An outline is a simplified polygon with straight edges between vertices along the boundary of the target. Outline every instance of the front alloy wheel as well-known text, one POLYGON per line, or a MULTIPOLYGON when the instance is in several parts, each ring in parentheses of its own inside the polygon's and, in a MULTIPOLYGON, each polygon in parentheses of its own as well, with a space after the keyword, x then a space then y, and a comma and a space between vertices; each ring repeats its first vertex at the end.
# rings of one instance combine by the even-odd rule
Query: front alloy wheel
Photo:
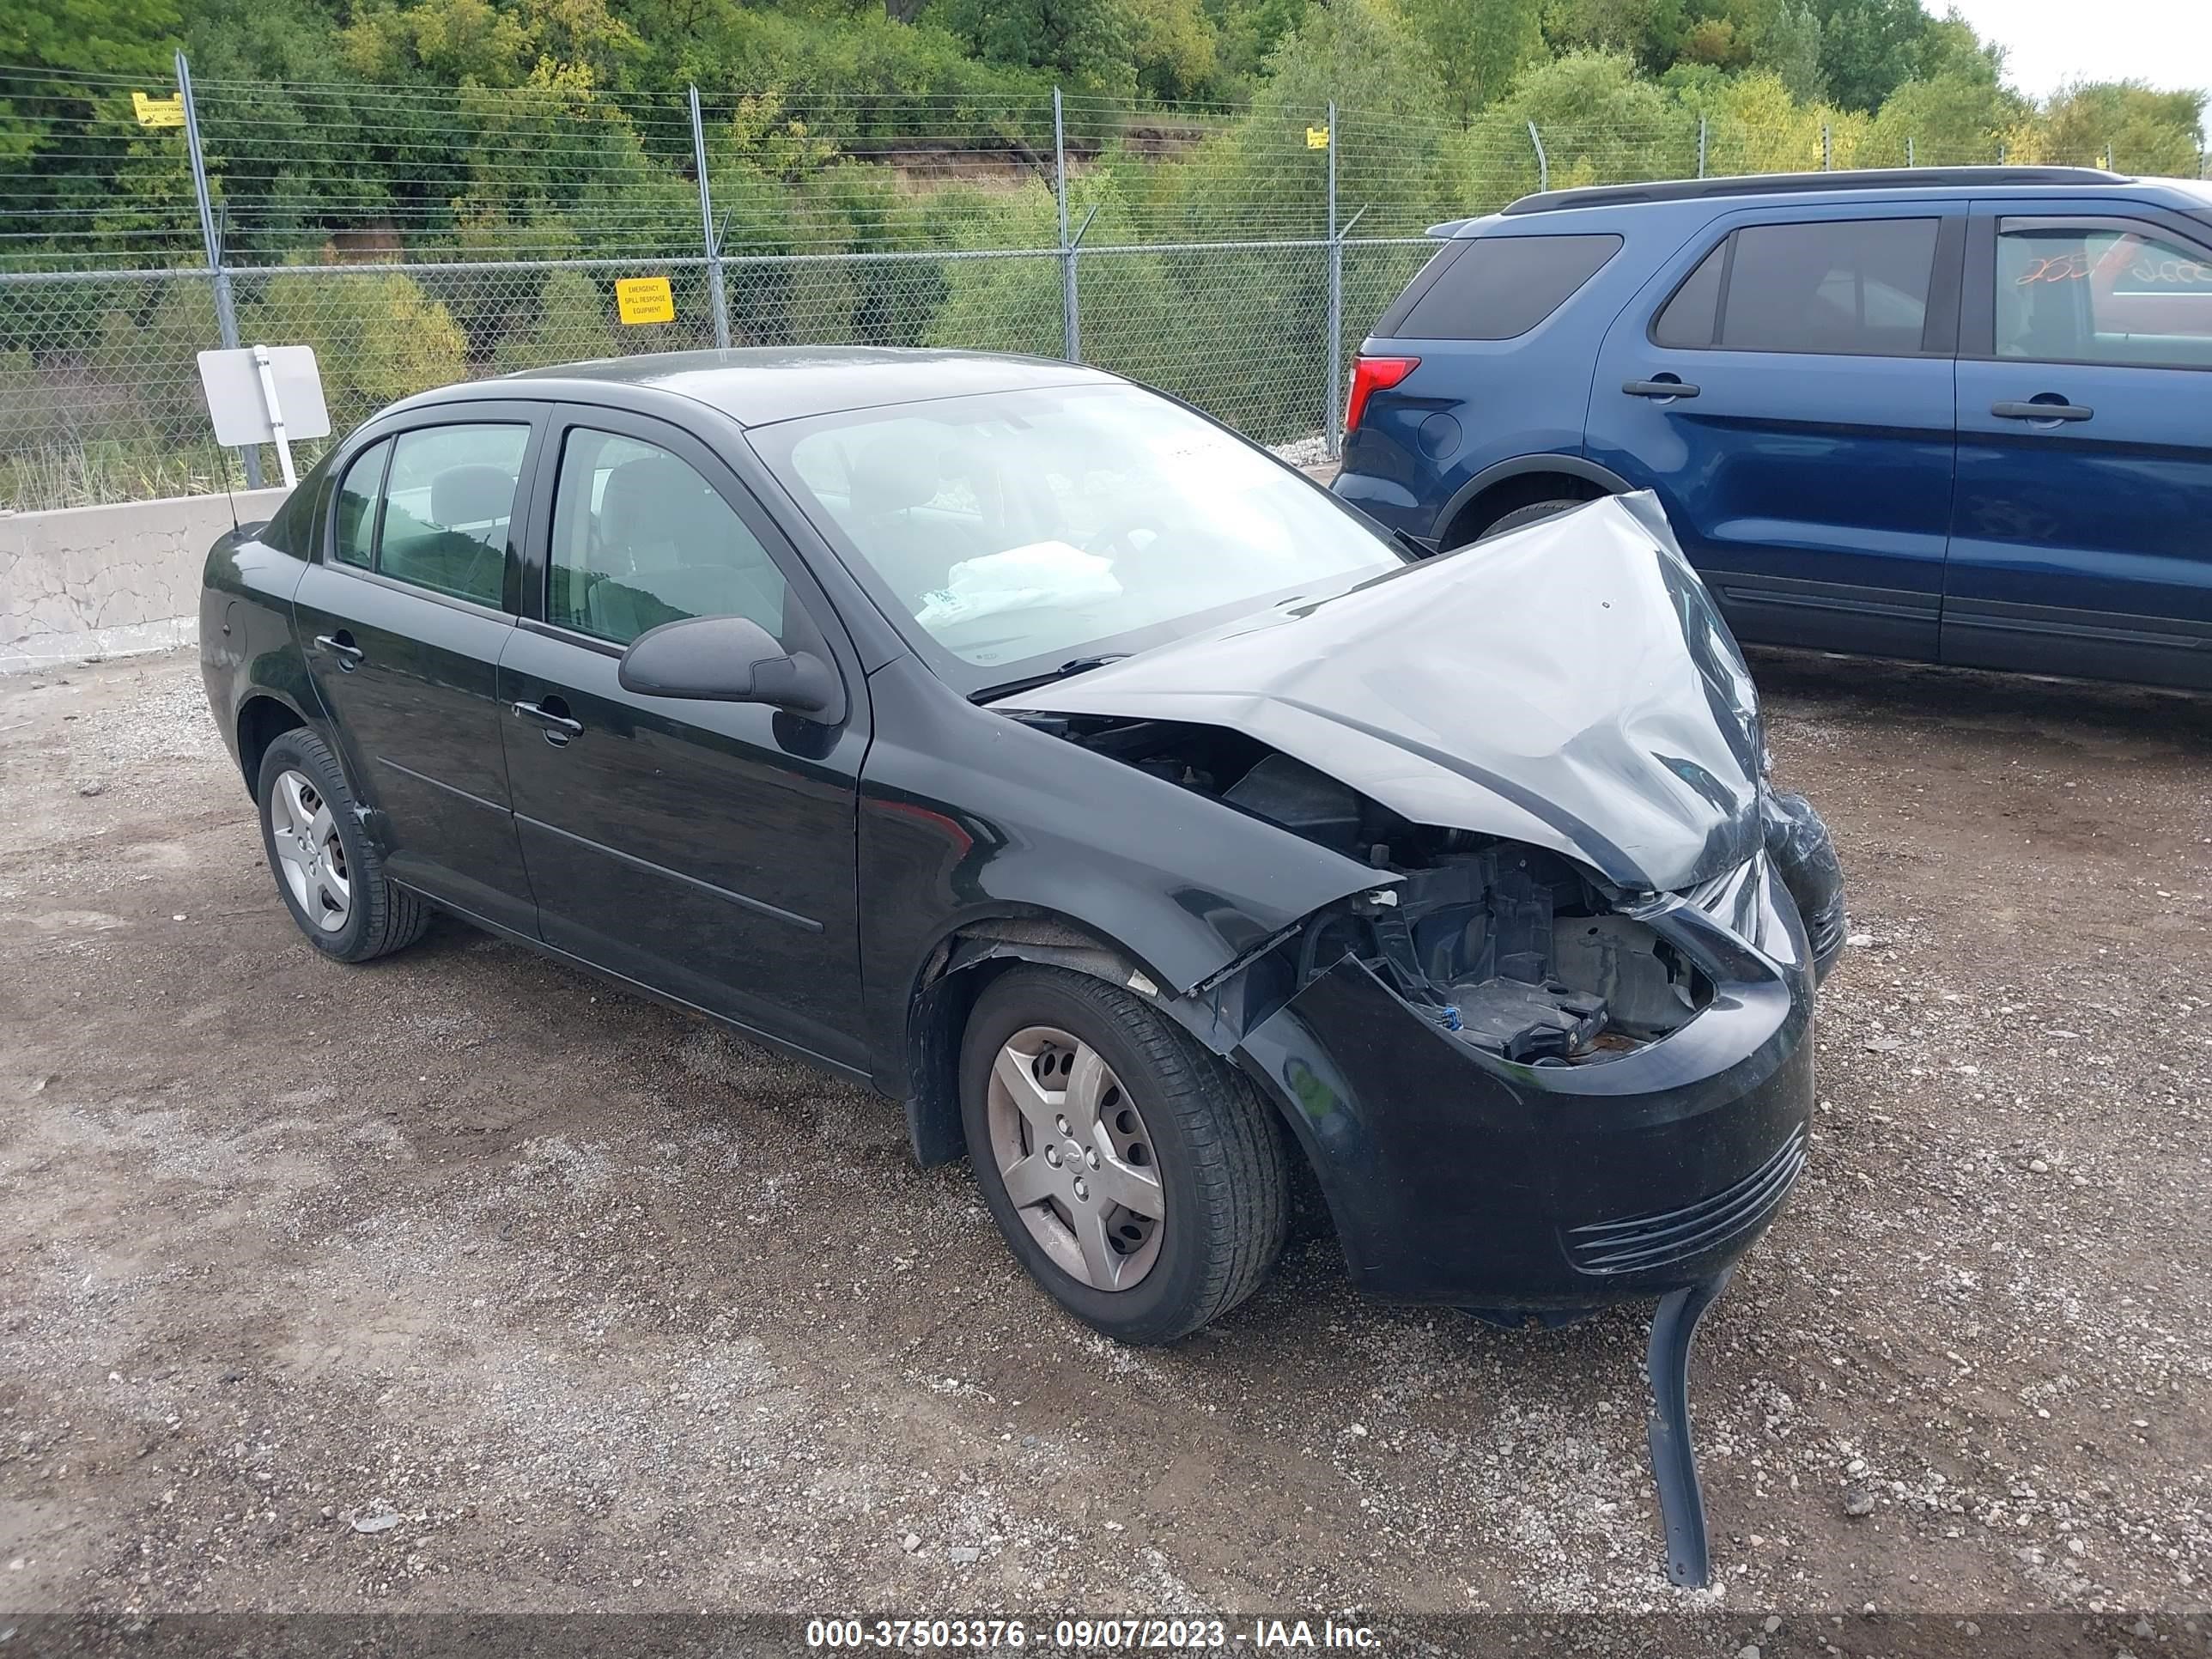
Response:
POLYGON ((1134 1101, 1097 1051, 1063 1030, 1039 1024, 1019 1030, 1003 1045, 992 1071, 987 1104, 993 1156, 1010 1201, 1032 1237, 1061 1270, 1095 1291, 1126 1291, 1140 1282, 1157 1263, 1166 1206, 1148 1133, 1134 1101))
POLYGON ((1108 1337, 1137 1345, 1170 1342, 1237 1306, 1261 1283, 1283 1244, 1288 1218, 1289 1154, 1274 1110, 1240 1074, 1156 1009, 1120 986, 1063 969, 1024 963, 1003 970, 978 995, 963 1034, 960 1073, 964 1128, 979 1188, 1004 1237, 1031 1276, 1069 1311, 1108 1337))

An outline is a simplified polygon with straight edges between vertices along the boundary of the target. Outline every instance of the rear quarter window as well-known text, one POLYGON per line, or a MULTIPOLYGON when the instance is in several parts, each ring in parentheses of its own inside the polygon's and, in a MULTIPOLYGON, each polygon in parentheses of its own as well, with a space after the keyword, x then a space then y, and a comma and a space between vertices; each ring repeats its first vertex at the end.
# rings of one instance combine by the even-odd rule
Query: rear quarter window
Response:
POLYGON ((1489 236, 1468 240, 1441 253, 1382 319, 1373 331, 1377 338, 1505 340, 1527 333, 1553 314, 1617 253, 1624 241, 1617 234, 1489 236))

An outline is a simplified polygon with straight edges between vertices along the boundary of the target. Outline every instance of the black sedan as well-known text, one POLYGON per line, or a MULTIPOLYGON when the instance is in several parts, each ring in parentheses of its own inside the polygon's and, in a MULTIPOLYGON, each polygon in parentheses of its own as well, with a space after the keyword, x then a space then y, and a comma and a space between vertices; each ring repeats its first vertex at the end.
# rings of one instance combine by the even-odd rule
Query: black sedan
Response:
POLYGON ((357 963, 409 945, 434 907, 738 1028, 900 1101, 922 1163, 969 1157, 997 1224, 1036 1279, 1080 1320, 1133 1343, 1177 1339, 1249 1297, 1281 1246, 1297 1160, 1311 1164, 1356 1283, 1377 1297, 1548 1316, 1711 1285, 1773 1215, 1806 1156, 1815 979, 1841 943, 1840 879, 1818 817, 1768 787, 1755 696, 1735 643, 1647 496, 1608 500, 1448 557, 1424 558, 1265 452, 1175 401, 1077 365, 958 353, 792 349, 634 357, 451 387, 393 405, 336 446, 269 523, 225 536, 207 562, 202 647, 208 695, 256 801, 277 891, 318 951, 357 963))

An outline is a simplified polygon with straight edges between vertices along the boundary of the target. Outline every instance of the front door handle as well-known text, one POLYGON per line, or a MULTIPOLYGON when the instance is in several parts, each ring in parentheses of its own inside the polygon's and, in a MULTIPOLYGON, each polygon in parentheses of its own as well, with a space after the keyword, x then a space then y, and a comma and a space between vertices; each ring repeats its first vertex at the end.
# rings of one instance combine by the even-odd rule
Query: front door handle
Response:
POLYGON ((1662 375, 1650 380, 1633 380, 1624 382, 1621 389, 1625 394, 1656 399, 1680 398, 1694 398, 1699 395, 1700 386, 1669 376, 1662 375))
POLYGON ((580 734, 584 729, 582 723, 568 716, 559 709, 548 708, 530 702, 517 702, 510 706, 515 715, 538 722, 546 728, 548 740, 556 744, 565 744, 568 739, 580 734))
POLYGON ((349 635, 342 630, 336 634, 314 636, 314 644, 322 650, 340 659, 341 672, 349 672, 365 659, 365 653, 354 644, 349 635))
POLYGON ((2001 400, 1990 405, 1991 415, 2002 418, 2048 422, 2087 421, 2094 417, 2093 408, 2057 400, 2051 401, 2028 401, 2001 400))

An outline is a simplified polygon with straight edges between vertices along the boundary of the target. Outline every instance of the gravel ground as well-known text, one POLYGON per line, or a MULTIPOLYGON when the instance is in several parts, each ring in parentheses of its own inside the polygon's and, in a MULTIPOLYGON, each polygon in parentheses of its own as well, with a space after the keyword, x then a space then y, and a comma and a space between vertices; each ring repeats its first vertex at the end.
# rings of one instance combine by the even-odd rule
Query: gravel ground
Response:
POLYGON ((208 722, 192 661, 179 654, 0 682, 0 1607, 125 1614, 216 1608, 1300 1611, 1576 1613, 1718 1607, 1776 1651, 1754 1618, 2148 1610, 2203 1630, 2212 1548, 2207 1085, 2212 1067, 2212 702, 1798 657, 1760 659, 1778 771, 1829 814, 1853 884, 1855 945, 1823 998, 1816 1154, 1793 1200, 1705 1326, 1694 1382, 1720 1583, 1702 1595, 1667 1588, 1643 1444, 1642 1315, 1626 1310, 1554 1334, 1515 1334, 1356 1301, 1328 1237, 1301 1243, 1250 1304, 1172 1352, 1119 1351, 1066 1320, 1011 1264, 963 1169, 916 1172, 893 1106, 450 922, 388 963, 350 970, 315 958, 273 895, 247 803, 208 722))

